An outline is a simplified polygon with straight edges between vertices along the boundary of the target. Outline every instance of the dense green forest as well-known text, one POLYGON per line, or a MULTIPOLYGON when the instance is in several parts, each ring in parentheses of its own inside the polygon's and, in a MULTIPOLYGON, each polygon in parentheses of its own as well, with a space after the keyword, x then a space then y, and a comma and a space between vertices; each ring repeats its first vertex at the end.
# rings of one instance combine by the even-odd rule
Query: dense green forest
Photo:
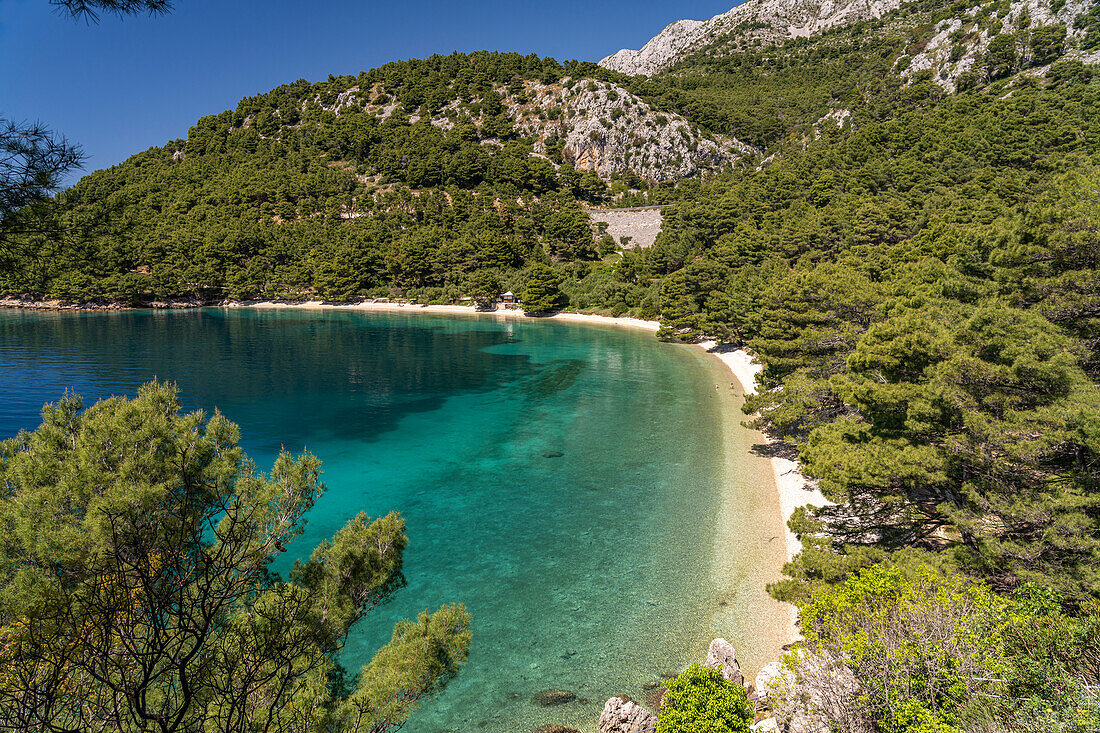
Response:
MULTIPOLYGON (((187 137, 93 174, 58 196, 49 213, 57 226, 4 247, 0 292, 85 301, 410 297, 424 302, 491 301, 493 290, 529 291, 531 311, 567 308, 661 319, 660 337, 688 342, 707 337, 749 349, 764 366, 760 393, 747 401, 746 413, 777 442, 768 449, 797 455, 805 472, 834 504, 795 514, 804 549, 770 591, 803 608, 803 630, 818 653, 852 654, 853 637, 864 654, 849 657, 865 687, 876 731, 1004 730, 1028 705, 1050 705, 1050 725, 1035 730, 1095 730, 1093 713, 1077 715, 1087 685, 1100 685, 1096 627, 1100 596, 1100 74, 1080 60, 1061 57, 1071 47, 1064 27, 1022 25, 1003 29, 992 14, 1007 2, 951 4, 920 0, 884 17, 771 48, 733 49, 722 39, 653 79, 623 77, 590 64, 490 53, 402 61, 354 76, 290 84, 198 122, 187 137), (624 174, 605 180, 563 164, 552 148, 545 157, 513 125, 502 100, 523 97, 527 82, 610 81, 709 133, 732 135, 758 148, 753 162, 665 185, 624 174), (948 634, 962 642, 930 665, 959 684, 918 690, 892 672, 877 676, 884 651, 866 640, 918 608, 943 619, 944 598, 961 598, 972 587, 970 615, 954 620, 948 634), (959 48, 979 32, 997 32, 976 66, 948 94, 931 70, 901 75, 944 18, 967 14, 959 48), (626 251, 593 230, 586 207, 591 204, 667 202, 663 230, 652 248, 626 251), (963 704, 975 694, 1025 702, 1003 709, 963 704), (967 680, 982 674, 1008 687, 969 689, 967 680), (994 660, 962 673, 959 659, 994 660), (887 624, 875 609, 895 609, 887 624), (830 616, 825 609, 842 607, 848 615, 830 616)), ((1083 49, 1100 45, 1095 8, 1079 18, 1083 49)), ((871 641, 896 649, 897 637, 871 641)))

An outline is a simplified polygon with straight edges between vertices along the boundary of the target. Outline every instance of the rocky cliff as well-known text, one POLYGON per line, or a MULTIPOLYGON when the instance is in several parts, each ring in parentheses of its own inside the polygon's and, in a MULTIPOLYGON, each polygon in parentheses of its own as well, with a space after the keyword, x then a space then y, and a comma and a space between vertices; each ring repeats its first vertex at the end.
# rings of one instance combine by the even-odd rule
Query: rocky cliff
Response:
POLYGON ((811 36, 834 27, 870 18, 877 18, 899 7, 901 0, 748 0, 731 10, 707 20, 682 20, 672 23, 639 50, 623 49, 601 60, 600 66, 626 74, 650 76, 661 71, 721 37, 735 35, 738 47, 744 48, 781 42, 792 38, 811 36))
POLYGON ((574 83, 567 78, 558 84, 527 83, 524 105, 511 98, 505 101, 518 129, 536 139, 535 152, 554 155, 554 148, 560 149, 560 158, 580 170, 595 172, 603 176, 631 171, 652 181, 666 181, 689 177, 703 170, 718 168, 756 152, 736 139, 705 133, 679 115, 658 112, 647 103, 615 84, 591 80, 574 83))

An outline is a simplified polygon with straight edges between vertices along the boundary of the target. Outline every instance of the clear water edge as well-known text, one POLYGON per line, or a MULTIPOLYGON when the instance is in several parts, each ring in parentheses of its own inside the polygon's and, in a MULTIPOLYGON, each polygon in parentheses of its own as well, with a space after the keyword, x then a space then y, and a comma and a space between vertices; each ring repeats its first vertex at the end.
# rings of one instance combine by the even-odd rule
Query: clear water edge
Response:
POLYGON ((246 447, 263 467, 281 441, 309 446, 325 462, 327 494, 311 514, 306 534, 289 554, 302 554, 361 508, 375 514, 398 507, 410 521, 409 587, 351 637, 345 657, 353 669, 386 639, 393 619, 470 595, 476 635, 470 664, 442 697, 426 705, 406 729, 428 733, 463 730, 519 731, 554 722, 592 732, 604 699, 621 692, 642 699, 641 683, 702 658, 711 637, 729 638, 749 675, 776 656, 790 634, 789 608, 766 597, 763 584, 777 578, 783 561, 783 528, 770 461, 750 452, 764 438, 742 426, 740 390, 728 390, 731 374, 721 362, 692 347, 657 344, 650 335, 609 326, 516 322, 470 316, 299 314, 207 314, 199 319, 145 313, 105 324, 90 314, 0 316, 0 438, 28 426, 27 406, 55 398, 62 384, 91 397, 132 390, 153 373, 180 383, 189 406, 215 404, 241 424, 246 447), (576 691, 579 701, 547 710, 531 704, 531 694, 551 686, 576 691), (352 343, 349 357, 327 358, 355 329, 372 329, 370 338, 352 343), (261 353, 241 375, 240 338, 261 353), (398 355, 361 365, 365 346, 377 347, 398 355), (416 373, 405 382, 380 373, 394 364, 416 373), (343 399, 370 415, 369 421, 329 404, 343 399), (433 382, 433 371, 462 372, 456 381, 433 382), (422 359, 424 349, 443 353, 445 364, 422 359), (295 372, 294 365, 324 373, 328 381, 295 372), (423 336, 424 344, 403 345, 402 333, 423 336), (357 380, 371 389, 348 390, 357 380))

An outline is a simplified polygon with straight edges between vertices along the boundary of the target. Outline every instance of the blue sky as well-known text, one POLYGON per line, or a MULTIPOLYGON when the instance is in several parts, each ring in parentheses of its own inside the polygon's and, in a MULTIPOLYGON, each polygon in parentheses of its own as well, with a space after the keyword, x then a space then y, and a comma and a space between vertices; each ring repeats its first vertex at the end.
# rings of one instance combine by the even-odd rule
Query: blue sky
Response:
POLYGON ((234 107, 239 99, 300 78, 315 81, 331 74, 357 73, 392 60, 454 51, 501 50, 594 61, 623 47, 638 48, 668 23, 683 17, 706 18, 731 8, 735 0, 682 0, 676 3, 647 0, 508 2, 493 0, 465 3, 432 0, 350 1, 176 0, 174 13, 159 17, 103 18, 98 26, 60 16, 46 0, 0 0, 0 115, 21 120, 38 119, 86 149, 88 170, 110 166, 141 150, 183 136, 198 117, 234 107))

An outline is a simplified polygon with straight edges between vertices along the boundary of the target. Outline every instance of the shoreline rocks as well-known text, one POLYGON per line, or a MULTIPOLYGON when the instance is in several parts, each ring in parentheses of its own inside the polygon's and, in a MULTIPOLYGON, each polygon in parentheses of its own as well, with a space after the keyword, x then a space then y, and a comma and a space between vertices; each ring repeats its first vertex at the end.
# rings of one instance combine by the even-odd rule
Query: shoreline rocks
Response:
POLYGON ((723 638, 717 638, 711 642, 704 666, 710 668, 719 670, 725 679, 739 685, 744 686, 744 678, 735 654, 735 650, 729 642, 723 638))
POLYGON ((599 733, 642 733, 656 728, 657 718, 647 710, 636 703, 626 695, 609 698, 599 720, 599 733))

